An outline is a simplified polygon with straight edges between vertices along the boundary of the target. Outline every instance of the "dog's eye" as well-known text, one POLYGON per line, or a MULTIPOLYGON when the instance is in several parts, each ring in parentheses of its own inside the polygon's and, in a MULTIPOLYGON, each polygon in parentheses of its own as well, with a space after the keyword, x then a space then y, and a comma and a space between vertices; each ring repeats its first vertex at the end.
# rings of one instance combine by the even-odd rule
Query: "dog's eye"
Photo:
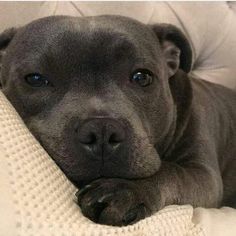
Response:
POLYGON ((145 87, 151 84, 153 79, 153 74, 149 70, 141 69, 143 70, 138 70, 134 73, 132 74, 131 78, 131 82, 135 82, 139 84, 140 86, 145 87))
POLYGON ((30 74, 25 76, 25 79, 27 83, 33 87, 40 87, 47 86, 51 83, 47 80, 47 78, 42 75, 41 75, 37 73, 33 74, 30 74))

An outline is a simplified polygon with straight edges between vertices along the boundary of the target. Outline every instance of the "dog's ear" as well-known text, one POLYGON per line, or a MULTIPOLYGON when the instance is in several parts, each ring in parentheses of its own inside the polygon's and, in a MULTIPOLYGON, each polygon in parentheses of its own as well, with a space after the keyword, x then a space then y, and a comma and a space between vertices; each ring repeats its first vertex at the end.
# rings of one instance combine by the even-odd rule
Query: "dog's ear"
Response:
MULTIPOLYGON (((11 41, 14 37, 17 31, 17 29, 15 28, 10 28, 4 31, 0 34, 0 74, 1 76, 2 60, 3 56, 4 56, 6 48, 7 48, 11 41)), ((0 83, 0 89, 1 87, 1 81, 0 83)))
POLYGON ((181 32, 181 30, 174 26, 169 24, 156 24, 154 25, 150 25, 151 29, 153 30, 160 42, 167 64, 169 68, 169 77, 173 76, 177 71, 179 69, 181 69, 187 73, 191 70, 192 60, 192 52, 190 44, 188 40, 185 35, 181 32))
POLYGON ((15 28, 10 28, 4 31, 0 34, 0 63, 1 65, 1 60, 3 55, 5 51, 5 50, 15 35, 17 31, 17 29, 15 28))
POLYGON ((0 50, 2 50, 6 48, 11 41, 15 35, 17 31, 17 29, 15 28, 10 28, 4 31, 0 34, 0 50))

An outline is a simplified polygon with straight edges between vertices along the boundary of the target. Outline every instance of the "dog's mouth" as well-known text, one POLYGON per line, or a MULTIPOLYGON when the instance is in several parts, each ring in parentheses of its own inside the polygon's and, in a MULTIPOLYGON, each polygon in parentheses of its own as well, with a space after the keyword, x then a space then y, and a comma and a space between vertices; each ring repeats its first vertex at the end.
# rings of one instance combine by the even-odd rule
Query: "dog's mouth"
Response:
POLYGON ((146 178, 153 175, 159 170, 160 164, 160 159, 156 149, 155 149, 153 144, 150 144, 147 139, 139 139, 142 141, 138 142, 138 146, 134 144, 132 146, 131 144, 127 147, 128 152, 120 152, 119 155, 114 155, 110 159, 103 162, 100 157, 94 159, 89 156, 86 156, 86 152, 80 152, 72 147, 74 146, 65 145, 59 146, 54 144, 54 138, 53 140, 47 137, 41 137, 37 137, 37 139, 41 145, 61 170, 67 177, 75 186, 80 188, 93 181, 100 178, 111 178, 134 179, 141 179, 146 178), (50 144, 49 140, 52 140, 52 143, 50 144))

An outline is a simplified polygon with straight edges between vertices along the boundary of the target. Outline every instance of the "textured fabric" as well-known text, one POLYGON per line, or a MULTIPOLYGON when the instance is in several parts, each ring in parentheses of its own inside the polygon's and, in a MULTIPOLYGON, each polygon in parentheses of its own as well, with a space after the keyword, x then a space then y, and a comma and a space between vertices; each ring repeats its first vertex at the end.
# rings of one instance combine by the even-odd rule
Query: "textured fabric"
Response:
POLYGON ((222 208, 221 210, 213 209, 208 210, 200 208, 194 209, 190 206, 168 206, 154 215, 139 222, 131 226, 123 227, 118 227, 104 226, 93 223, 82 215, 80 209, 75 202, 74 195, 76 189, 68 180, 48 155, 31 134, 4 95, 0 91, 0 207, 1 211, 0 218, 0 236, 91 236, 116 235, 129 236, 134 235, 151 236, 149 235, 168 236, 174 235, 178 236, 189 235, 199 236, 203 235, 216 236, 231 236, 236 235, 236 210, 228 208, 222 208))
POLYGON ((35 19, 51 15, 92 16, 90 15, 113 14, 117 14, 132 17, 144 23, 149 24, 160 23, 164 22, 173 24, 179 27, 186 35, 190 41, 193 51, 193 61, 192 74, 198 77, 212 82, 219 83, 236 90, 236 14, 234 14, 235 7, 235 3, 230 3, 231 9, 226 2, 150 2, 146 1, 140 2, 67 2, 49 1, 51 2, 0 2, 0 31, 9 27, 23 25, 35 19))
POLYGON ((94 235, 184 235, 188 232, 195 230, 191 220, 193 212, 192 206, 184 206, 168 207, 155 215, 133 226, 121 228, 96 225, 81 214, 80 209, 72 199, 76 190, 26 128, 14 110, 1 93, 0 98, 0 181, 1 185, 0 204, 1 213, 0 216, 0 236, 28 236, 33 235, 50 236, 94 235))

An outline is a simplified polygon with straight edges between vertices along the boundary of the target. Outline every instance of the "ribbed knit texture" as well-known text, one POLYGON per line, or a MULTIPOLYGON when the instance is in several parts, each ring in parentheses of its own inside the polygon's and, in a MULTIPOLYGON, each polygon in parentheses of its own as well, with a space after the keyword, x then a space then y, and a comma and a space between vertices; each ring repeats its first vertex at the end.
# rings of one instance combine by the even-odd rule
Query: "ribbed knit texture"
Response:
MULTIPOLYGON (((123 227, 114 227, 95 224, 81 214, 80 209, 74 201, 74 194, 76 190, 61 171, 27 129, 18 115, 2 93, 0 91, 0 169, 5 165, 5 169, 0 173, 0 179, 5 181, 4 187, 10 194, 9 199, 4 199, 13 203, 11 209, 7 204, 1 207, 0 222, 4 222, 4 215, 15 215, 12 218, 13 226, 3 230, 0 226, 0 236, 82 236, 123 235, 121 236, 130 235, 156 235, 161 236, 174 235, 178 236, 187 235, 203 235, 202 230, 192 223, 193 210, 191 206, 169 206, 154 215, 139 222, 131 226, 123 227)), ((4 202, 3 195, 2 202, 4 202)))

